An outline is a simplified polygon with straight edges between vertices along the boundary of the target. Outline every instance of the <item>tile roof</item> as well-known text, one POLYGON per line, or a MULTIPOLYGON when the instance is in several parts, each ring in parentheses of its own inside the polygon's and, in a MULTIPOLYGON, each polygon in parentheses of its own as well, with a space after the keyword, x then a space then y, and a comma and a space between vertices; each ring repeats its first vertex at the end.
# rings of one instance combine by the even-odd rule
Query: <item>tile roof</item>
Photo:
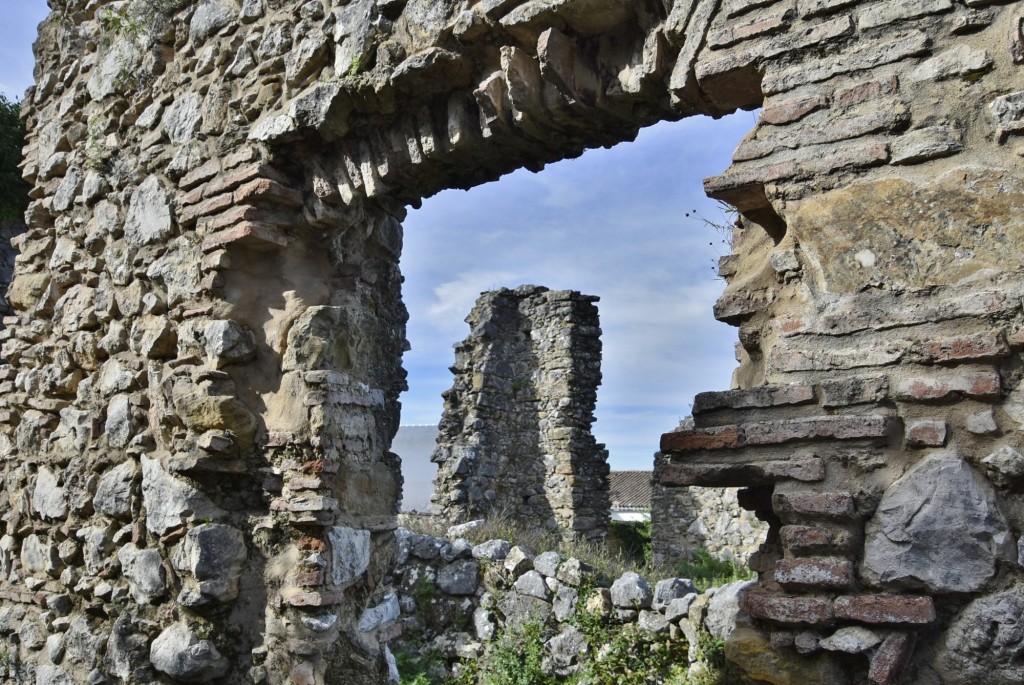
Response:
POLYGON ((649 510, 651 506, 653 471, 611 471, 609 475, 610 490, 609 494, 612 510, 635 509, 649 510))

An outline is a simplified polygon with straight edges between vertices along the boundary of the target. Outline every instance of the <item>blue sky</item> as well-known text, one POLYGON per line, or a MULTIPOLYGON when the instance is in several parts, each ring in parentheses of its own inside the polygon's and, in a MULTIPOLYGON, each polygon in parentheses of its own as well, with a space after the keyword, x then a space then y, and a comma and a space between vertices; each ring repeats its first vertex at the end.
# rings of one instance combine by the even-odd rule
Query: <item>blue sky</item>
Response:
MULTIPOLYGON (((437 424, 442 408, 441 392, 451 386, 452 345, 467 336, 464 320, 480 291, 529 283, 597 295, 604 334, 604 382, 598 393, 596 438, 608 446, 613 469, 649 469, 661 435, 688 414, 695 392, 728 388, 734 361, 735 330, 712 320, 712 305, 724 286, 712 269, 727 248, 717 233, 686 213, 695 209, 707 217, 719 217, 716 205, 702 195, 701 178, 723 172, 738 141, 754 125, 754 114, 742 112, 718 121, 704 118, 661 124, 642 131, 635 142, 587 152, 580 158, 554 164, 537 174, 522 170, 470 191, 449 190, 425 201, 422 208, 409 213, 402 269, 406 277, 403 294, 411 315, 408 334, 413 349, 404 357, 411 390, 402 396, 404 424, 437 424)), ((48 11, 44 0, 7 0, 0 29, 0 92, 18 100, 32 80, 32 47, 37 25, 48 11)))

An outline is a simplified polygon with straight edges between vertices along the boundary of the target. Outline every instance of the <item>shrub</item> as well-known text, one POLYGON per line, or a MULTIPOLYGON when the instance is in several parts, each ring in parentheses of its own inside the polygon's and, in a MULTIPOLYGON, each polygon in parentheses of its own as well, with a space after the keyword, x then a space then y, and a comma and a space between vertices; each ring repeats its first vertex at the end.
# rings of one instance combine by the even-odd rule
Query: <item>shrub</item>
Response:
POLYGON ((681 561, 676 568, 677 576, 691 579, 701 593, 708 588, 721 586, 739 580, 747 580, 755 578, 756 574, 744 565, 732 559, 724 559, 716 557, 705 549, 701 548, 696 553, 692 561, 681 561))
POLYGON ((28 205, 28 185, 23 181, 18 166, 22 159, 22 149, 25 143, 25 132, 24 125, 20 118, 20 103, 10 101, 0 93, 0 221, 16 220, 22 217, 28 205))

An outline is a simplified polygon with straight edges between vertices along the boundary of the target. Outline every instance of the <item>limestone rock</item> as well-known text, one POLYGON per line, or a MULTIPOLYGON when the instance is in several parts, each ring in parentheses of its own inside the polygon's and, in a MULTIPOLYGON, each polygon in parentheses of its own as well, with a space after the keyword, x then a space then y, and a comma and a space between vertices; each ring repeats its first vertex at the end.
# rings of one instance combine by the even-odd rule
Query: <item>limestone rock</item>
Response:
POLYGON ((552 578, 556 577, 558 569, 563 559, 562 555, 557 552, 551 551, 537 555, 533 560, 533 569, 545 577, 552 578))
POLYGON ((925 588, 938 592, 973 592, 982 588, 994 574, 996 558, 1010 558, 1013 541, 1006 520, 1000 511, 992 487, 961 458, 951 451, 929 455, 916 464, 886 491, 874 515, 867 525, 862 577, 883 587, 925 588))
POLYGON ((203 0, 192 17, 189 29, 190 36, 194 42, 200 42, 206 39, 214 33, 228 25, 238 17, 238 9, 228 0, 203 0))
POLYGON ((172 476, 165 471, 160 463, 159 459, 143 456, 141 460, 142 466, 142 484, 143 506, 146 512, 146 525, 148 530, 157 535, 162 535, 191 519, 218 516, 220 512, 207 498, 189 484, 172 476))
POLYGON ((163 126, 172 143, 177 144, 188 143, 199 130, 202 122, 202 116, 201 112, 202 98, 198 93, 189 92, 179 96, 167 109, 163 119, 163 126))
POLYGON ((505 618, 506 628, 516 629, 521 627, 527 623, 534 622, 544 623, 552 615, 552 608, 551 604, 539 598, 523 595, 517 592, 510 592, 504 594, 498 601, 498 609, 505 618))
POLYGON ((104 432, 110 445, 114 447, 122 448, 127 446, 136 432, 136 428, 133 419, 130 395, 119 394, 114 396, 108 404, 104 432))
POLYGON ((983 459, 982 462, 993 481, 1001 487, 1011 487, 1020 482, 1024 477, 1024 455, 1016 449, 1009 445, 1003 445, 983 459))
POLYGON ((698 596, 696 592, 691 592, 683 597, 672 599, 664 610, 666 619, 671 622, 681 617, 687 616, 691 606, 698 596))
POLYGON ((93 499, 93 506, 96 511, 116 519, 128 517, 131 512, 131 502, 133 486, 138 472, 138 467, 134 460, 129 459, 123 463, 108 470, 100 477, 96 493, 93 499))
POLYGON ((169 197, 158 176, 150 176, 132 193, 124 226, 125 239, 131 244, 138 246, 151 244, 165 240, 170 236, 173 230, 173 222, 169 197))
POLYGON ((460 560, 447 565, 440 570, 437 577, 437 585, 443 591, 451 595, 471 595, 475 593, 479 583, 479 564, 473 560, 460 560))
POLYGON ((567 626, 556 636, 547 642, 548 656, 544 659, 542 666, 545 672, 552 673, 562 676, 567 676, 579 670, 581 661, 588 652, 588 647, 583 633, 574 626, 567 626))
POLYGON ((512 548, 511 544, 506 541, 497 539, 488 541, 473 547, 472 552, 473 558, 492 562, 506 560, 509 553, 512 548))
POLYGON ((529 570, 533 569, 533 561, 534 553, 527 547, 516 545, 510 549, 504 561, 503 568, 513 577, 517 577, 529 570))
POLYGON ((935 663, 947 684, 954 685, 998 685, 1024 681, 1024 638, 1020 618, 1024 613, 1024 586, 1018 585, 1008 590, 976 599, 966 607, 945 634, 935 663))
POLYGON ((698 591, 691 580, 680 578, 672 578, 659 581, 655 587, 652 603, 652 607, 657 610, 663 610, 674 600, 685 597, 698 591))
POLYGON ((63 565, 59 558, 56 546, 49 543, 46 538, 35 534, 26 537, 22 543, 21 554, 21 563, 26 573, 33 575, 45 575, 56 576, 63 565))
POLYGON ((360 632, 370 632, 389 622, 396 620, 400 615, 400 608, 397 596, 393 592, 385 597, 384 601, 377 606, 366 609, 359 618, 357 626, 360 632))
POLYGON ((550 593, 544 581, 544 577, 536 570, 530 570, 525 573, 515 581, 514 587, 517 592, 523 595, 549 601, 550 593))
POLYGON ((567 585, 561 585, 555 592, 553 603, 553 612, 556 619, 561 622, 565 622, 571 619, 575 614, 577 605, 579 598, 579 594, 577 590, 567 585))
POLYGON ((882 639, 872 631, 858 626, 854 626, 839 629, 830 637, 820 640, 818 644, 825 650, 845 652, 853 654, 867 651, 881 643, 882 639))
POLYGON ((371 552, 370 539, 370 532, 366 530, 360 530, 339 526, 335 526, 328 530, 328 538, 331 549, 330 579, 335 586, 345 586, 359 578, 365 572, 369 565, 371 552))
POLYGON ((48 467, 42 466, 39 470, 33 490, 31 502, 34 510, 45 519, 56 520, 66 518, 68 511, 67 495, 64 488, 58 486, 57 476, 48 467))
POLYGON ((560 581, 574 587, 579 587, 582 583, 585 577, 594 573, 594 568, 574 557, 572 557, 562 562, 555 577, 560 581))
POLYGON ((652 601, 652 593, 646 581, 635 572, 626 572, 612 584, 610 590, 612 603, 619 608, 633 609, 650 608, 652 601))
POLYGON ((129 612, 123 612, 115 620, 109 636, 103 662, 105 669, 109 674, 128 682, 133 680, 137 672, 141 676, 148 664, 149 646, 149 638, 141 629, 140 622, 129 612))
POLYGON ((134 599, 142 604, 151 604, 163 596, 167 589, 163 560, 159 552, 154 549, 140 549, 130 542, 118 551, 118 558, 121 564, 123 574, 128 579, 130 590, 134 599))
POLYGON ((175 566, 178 570, 190 573, 204 602, 209 601, 226 602, 237 598, 239 580, 247 555, 245 540, 241 531, 224 524, 204 524, 189 530, 174 559, 175 566))
POLYGON ((153 642, 150 648, 150 661, 157 670, 173 678, 186 681, 207 682, 224 676, 227 672, 230 664, 219 652, 211 641, 201 639, 183 623, 175 623, 163 631, 153 642))
POLYGON ((744 581, 736 581, 717 589, 708 602, 705 626, 714 637, 724 639, 734 630, 737 624, 745 619, 745 615, 739 607, 739 600, 744 590, 756 582, 751 580, 744 581))
POLYGON ((665 633, 668 631, 669 622, 662 613, 657 611, 643 610, 639 612, 637 624, 640 629, 655 635, 665 633))
POLYGON ((230 364, 247 362, 255 356, 255 347, 252 335, 246 331, 235 321, 218 320, 210 322, 205 328, 204 334, 207 358, 213 361, 217 369, 230 364))

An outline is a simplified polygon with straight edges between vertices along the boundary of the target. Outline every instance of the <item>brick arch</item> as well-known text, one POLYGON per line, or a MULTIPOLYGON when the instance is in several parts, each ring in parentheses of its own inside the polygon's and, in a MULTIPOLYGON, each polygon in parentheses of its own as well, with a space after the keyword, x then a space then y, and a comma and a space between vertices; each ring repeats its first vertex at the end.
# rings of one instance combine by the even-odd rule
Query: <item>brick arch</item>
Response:
POLYGON ((979 612, 964 604, 1021 581, 1007 542, 1019 535, 1016 454, 1021 313, 1020 132, 1020 3, 820 0, 649 2, 484 0, 475 3, 249 0, 158 3, 138 30, 102 18, 85 0, 66 0, 40 30, 38 83, 26 96, 26 178, 34 187, 6 321, 0 450, 8 502, 0 554, 2 610, 20 616, 22 664, 45 677, 85 682, 93 670, 129 682, 138 667, 183 679, 197 676, 169 656, 187 642, 217 649, 191 665, 202 677, 273 683, 374 683, 386 679, 386 645, 397 601, 384 582, 395 555, 394 518, 400 476, 389 443, 397 427, 405 317, 398 267, 405 207, 446 187, 464 187, 626 140, 652 122, 763 105, 761 118, 724 173, 705 182, 708 193, 731 203, 766 231, 743 229, 722 272, 730 283, 714 314, 740 329, 735 389, 697 398, 694 429, 665 435, 657 476, 663 485, 745 486, 744 504, 775 523, 757 564, 761 580, 743 602, 758 628, 743 628, 731 656, 755 678, 782 668, 809 682, 831 682, 837 657, 849 673, 886 684, 933 668, 955 681, 1010 661, 961 651, 955 636, 979 612), (859 656, 802 658, 787 646, 808 627, 823 636, 854 625, 869 626, 882 641, 859 656), (934 483, 959 483, 990 515, 964 504, 953 527, 942 528, 942 512, 923 505, 927 526, 914 528, 897 505, 934 483), (52 629, 43 608, 64 615, 78 651, 54 665, 36 649, 52 629), (893 571, 884 531, 904 528, 913 548, 893 571), (971 566, 956 584, 925 560, 941 538, 950 567, 971 566), (785 649, 781 662, 749 658, 785 649), (146 633, 150 652, 129 638, 146 633), (915 634, 929 646, 914 656, 915 634))

